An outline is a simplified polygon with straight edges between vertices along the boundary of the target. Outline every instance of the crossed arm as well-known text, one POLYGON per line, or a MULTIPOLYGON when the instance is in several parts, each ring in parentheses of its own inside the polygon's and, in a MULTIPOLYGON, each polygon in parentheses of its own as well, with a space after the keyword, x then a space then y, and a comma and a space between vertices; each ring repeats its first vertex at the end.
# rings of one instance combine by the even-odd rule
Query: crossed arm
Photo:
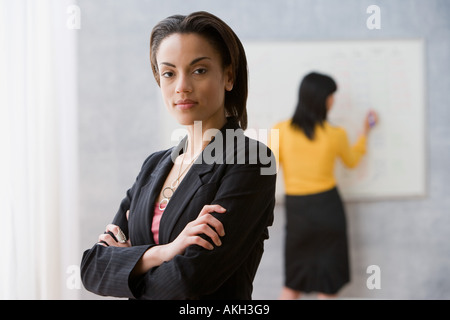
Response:
MULTIPOLYGON (((209 237, 216 246, 220 246, 222 243, 220 238, 225 235, 223 224, 216 218, 210 214, 211 212, 223 213, 227 210, 219 205, 205 205, 195 220, 187 224, 184 229, 173 242, 164 245, 152 246, 143 254, 132 271, 132 276, 140 276, 147 272, 152 268, 160 265, 164 262, 169 261, 178 254, 183 254, 186 248, 192 245, 197 245, 208 250, 213 250, 214 246, 204 238, 199 235, 203 234, 209 237)), ((107 232, 117 235, 121 231, 119 226, 110 223, 106 228, 106 232, 100 235, 98 244, 103 246, 126 247, 132 247, 131 242, 128 238, 127 242, 121 243, 107 232)))
MULTIPOLYGON (((84 253, 82 265, 82 277, 85 287, 94 293, 119 297, 150 299, 187 299, 214 292, 228 278, 250 257, 256 257, 262 253, 262 238, 266 236, 267 227, 273 218, 273 212, 276 176, 261 176, 259 167, 236 166, 230 173, 224 177, 211 205, 204 206, 196 219, 188 223, 175 239, 168 244, 131 246, 130 242, 122 244, 117 242, 109 235, 101 235, 99 239, 108 243, 108 247, 98 244, 84 253)), ((109 225, 108 230, 115 234, 119 231, 117 226, 109 225)))

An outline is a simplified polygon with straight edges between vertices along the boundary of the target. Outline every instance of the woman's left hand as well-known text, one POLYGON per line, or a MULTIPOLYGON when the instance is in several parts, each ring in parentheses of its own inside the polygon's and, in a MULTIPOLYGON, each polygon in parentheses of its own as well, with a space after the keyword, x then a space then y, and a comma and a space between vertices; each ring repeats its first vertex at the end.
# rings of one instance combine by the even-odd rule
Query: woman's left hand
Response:
POLYGON ((111 224, 107 225, 105 233, 101 234, 98 239, 98 244, 105 246, 127 247, 131 247, 131 243, 129 239, 127 240, 121 229, 116 225, 111 224), (111 232, 114 236, 114 237, 110 234, 111 232))
MULTIPOLYGON (((98 244, 105 246, 127 247, 131 247, 131 243, 129 239, 127 240, 125 235, 118 225, 111 224, 106 225, 106 229, 105 233, 101 234, 98 239, 98 244), (112 233, 114 237, 111 235, 112 233)), ((126 213, 126 217, 128 221, 129 210, 126 213)))

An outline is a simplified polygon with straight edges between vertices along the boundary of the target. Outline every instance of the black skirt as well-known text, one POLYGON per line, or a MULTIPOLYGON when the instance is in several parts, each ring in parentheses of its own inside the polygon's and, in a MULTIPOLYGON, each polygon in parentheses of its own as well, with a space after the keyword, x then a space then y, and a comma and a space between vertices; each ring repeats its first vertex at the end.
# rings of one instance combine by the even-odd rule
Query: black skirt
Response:
POLYGON ((302 196, 294 196, 286 195, 285 199, 286 219, 285 248, 285 286, 292 289, 306 293, 315 292, 330 294, 336 294, 350 279, 348 244, 345 210, 337 188, 331 190, 315 194, 302 196))

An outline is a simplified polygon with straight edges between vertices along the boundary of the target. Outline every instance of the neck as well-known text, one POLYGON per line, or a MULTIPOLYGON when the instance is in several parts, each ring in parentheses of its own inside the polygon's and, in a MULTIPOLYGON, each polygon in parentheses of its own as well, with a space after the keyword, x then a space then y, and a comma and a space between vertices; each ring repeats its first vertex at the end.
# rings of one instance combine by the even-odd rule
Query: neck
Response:
POLYGON ((188 135, 188 139, 187 158, 192 158, 200 154, 205 147, 209 144, 211 140, 214 136, 225 124, 227 122, 225 115, 224 118, 214 122, 195 121, 193 125, 187 126, 188 135))

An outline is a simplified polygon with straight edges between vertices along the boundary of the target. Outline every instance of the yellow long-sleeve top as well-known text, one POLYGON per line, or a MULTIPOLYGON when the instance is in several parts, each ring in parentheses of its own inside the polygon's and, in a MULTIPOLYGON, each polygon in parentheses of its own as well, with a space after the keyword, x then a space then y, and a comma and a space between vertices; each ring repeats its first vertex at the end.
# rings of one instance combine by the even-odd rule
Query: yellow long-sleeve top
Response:
POLYGON ((302 130, 291 126, 291 119, 277 123, 273 129, 279 129, 279 141, 270 141, 270 146, 276 157, 278 164, 282 167, 284 181, 285 193, 288 195, 304 195, 322 192, 330 189, 337 185, 334 173, 336 158, 340 158, 347 167, 352 168, 357 166, 361 158, 366 152, 366 136, 362 134, 354 145, 350 145, 345 129, 339 127, 335 127, 326 122, 321 126, 316 126, 314 140, 309 140, 302 130))

